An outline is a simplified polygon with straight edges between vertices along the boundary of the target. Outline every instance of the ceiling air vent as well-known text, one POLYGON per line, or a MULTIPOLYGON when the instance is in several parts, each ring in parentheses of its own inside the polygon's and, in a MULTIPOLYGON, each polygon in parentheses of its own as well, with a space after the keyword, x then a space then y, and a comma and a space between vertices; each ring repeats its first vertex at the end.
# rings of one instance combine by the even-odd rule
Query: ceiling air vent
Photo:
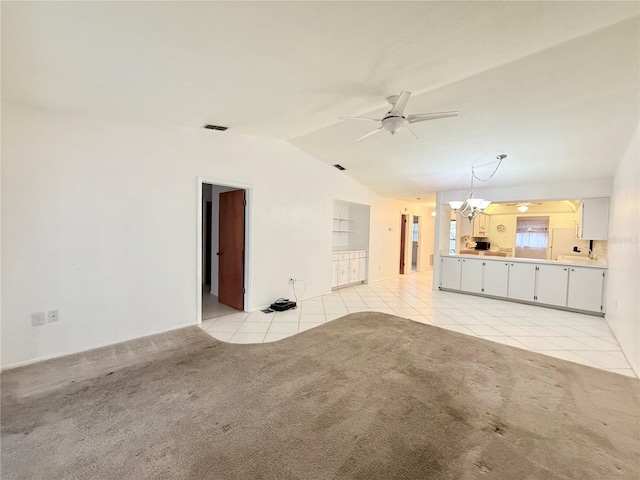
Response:
POLYGON ((203 126, 206 129, 216 130, 220 131, 224 131, 228 129, 228 127, 221 126, 215 125, 207 124, 203 126))
POLYGON ((342 171, 346 170, 346 168, 338 164, 334 164, 333 166, 339 170, 342 171))

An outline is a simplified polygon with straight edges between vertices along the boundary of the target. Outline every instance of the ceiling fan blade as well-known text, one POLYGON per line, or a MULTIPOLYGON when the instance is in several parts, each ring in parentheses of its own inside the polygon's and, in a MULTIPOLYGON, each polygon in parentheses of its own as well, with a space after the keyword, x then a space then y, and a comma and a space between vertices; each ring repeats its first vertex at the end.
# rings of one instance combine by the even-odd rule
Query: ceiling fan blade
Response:
POLYGON ((381 127, 370 132, 357 139, 357 141, 360 141, 370 136, 383 130, 385 129, 381 126, 381 127))
POLYGON ((366 120, 379 122, 383 119, 376 119, 367 117, 347 116, 339 116, 338 119, 343 119, 362 120, 366 120))
POLYGON ((409 123, 415 123, 423 121, 431 120, 450 117, 458 116, 458 111, 452 111, 450 112, 440 112, 432 113, 418 114, 408 115, 406 118, 409 123))
POLYGON ((397 115, 401 116, 405 109, 410 96, 412 92, 403 91, 398 97, 391 110, 388 112, 393 115, 397 115))
POLYGON ((406 122, 404 126, 415 138, 415 139, 419 139, 417 135, 415 133, 410 127, 408 122, 406 122))

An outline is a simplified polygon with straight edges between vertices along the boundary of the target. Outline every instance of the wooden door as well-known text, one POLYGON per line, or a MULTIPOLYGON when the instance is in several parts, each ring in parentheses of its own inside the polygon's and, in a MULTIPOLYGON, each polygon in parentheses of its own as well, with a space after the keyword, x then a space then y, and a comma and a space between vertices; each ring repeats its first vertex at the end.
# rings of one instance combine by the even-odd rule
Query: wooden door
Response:
POLYGON ((400 264, 399 273, 404 275, 405 271, 405 255, 406 235, 407 219, 407 215, 403 214, 401 218, 401 229, 400 260, 400 264))
POLYGON ((220 194, 219 215, 219 240, 218 297, 219 302, 243 311, 244 287, 244 267, 245 219, 245 190, 236 190, 220 194))

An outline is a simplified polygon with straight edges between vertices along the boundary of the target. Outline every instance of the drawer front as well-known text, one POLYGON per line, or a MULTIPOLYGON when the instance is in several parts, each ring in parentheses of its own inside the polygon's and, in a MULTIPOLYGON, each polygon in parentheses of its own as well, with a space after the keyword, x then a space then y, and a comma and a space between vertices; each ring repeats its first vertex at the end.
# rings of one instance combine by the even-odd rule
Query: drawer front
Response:
POLYGON ((359 252, 359 258, 366 258, 366 251, 361 251, 363 252, 359 252))

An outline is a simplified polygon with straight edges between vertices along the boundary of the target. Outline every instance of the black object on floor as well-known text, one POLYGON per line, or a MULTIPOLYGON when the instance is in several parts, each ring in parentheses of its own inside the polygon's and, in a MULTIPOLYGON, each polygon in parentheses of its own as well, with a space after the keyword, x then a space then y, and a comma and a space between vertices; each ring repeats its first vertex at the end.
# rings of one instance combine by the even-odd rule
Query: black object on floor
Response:
POLYGON ((296 302, 285 300, 279 300, 272 304, 271 304, 269 308, 276 311, 283 311, 291 309, 296 307, 296 302))

